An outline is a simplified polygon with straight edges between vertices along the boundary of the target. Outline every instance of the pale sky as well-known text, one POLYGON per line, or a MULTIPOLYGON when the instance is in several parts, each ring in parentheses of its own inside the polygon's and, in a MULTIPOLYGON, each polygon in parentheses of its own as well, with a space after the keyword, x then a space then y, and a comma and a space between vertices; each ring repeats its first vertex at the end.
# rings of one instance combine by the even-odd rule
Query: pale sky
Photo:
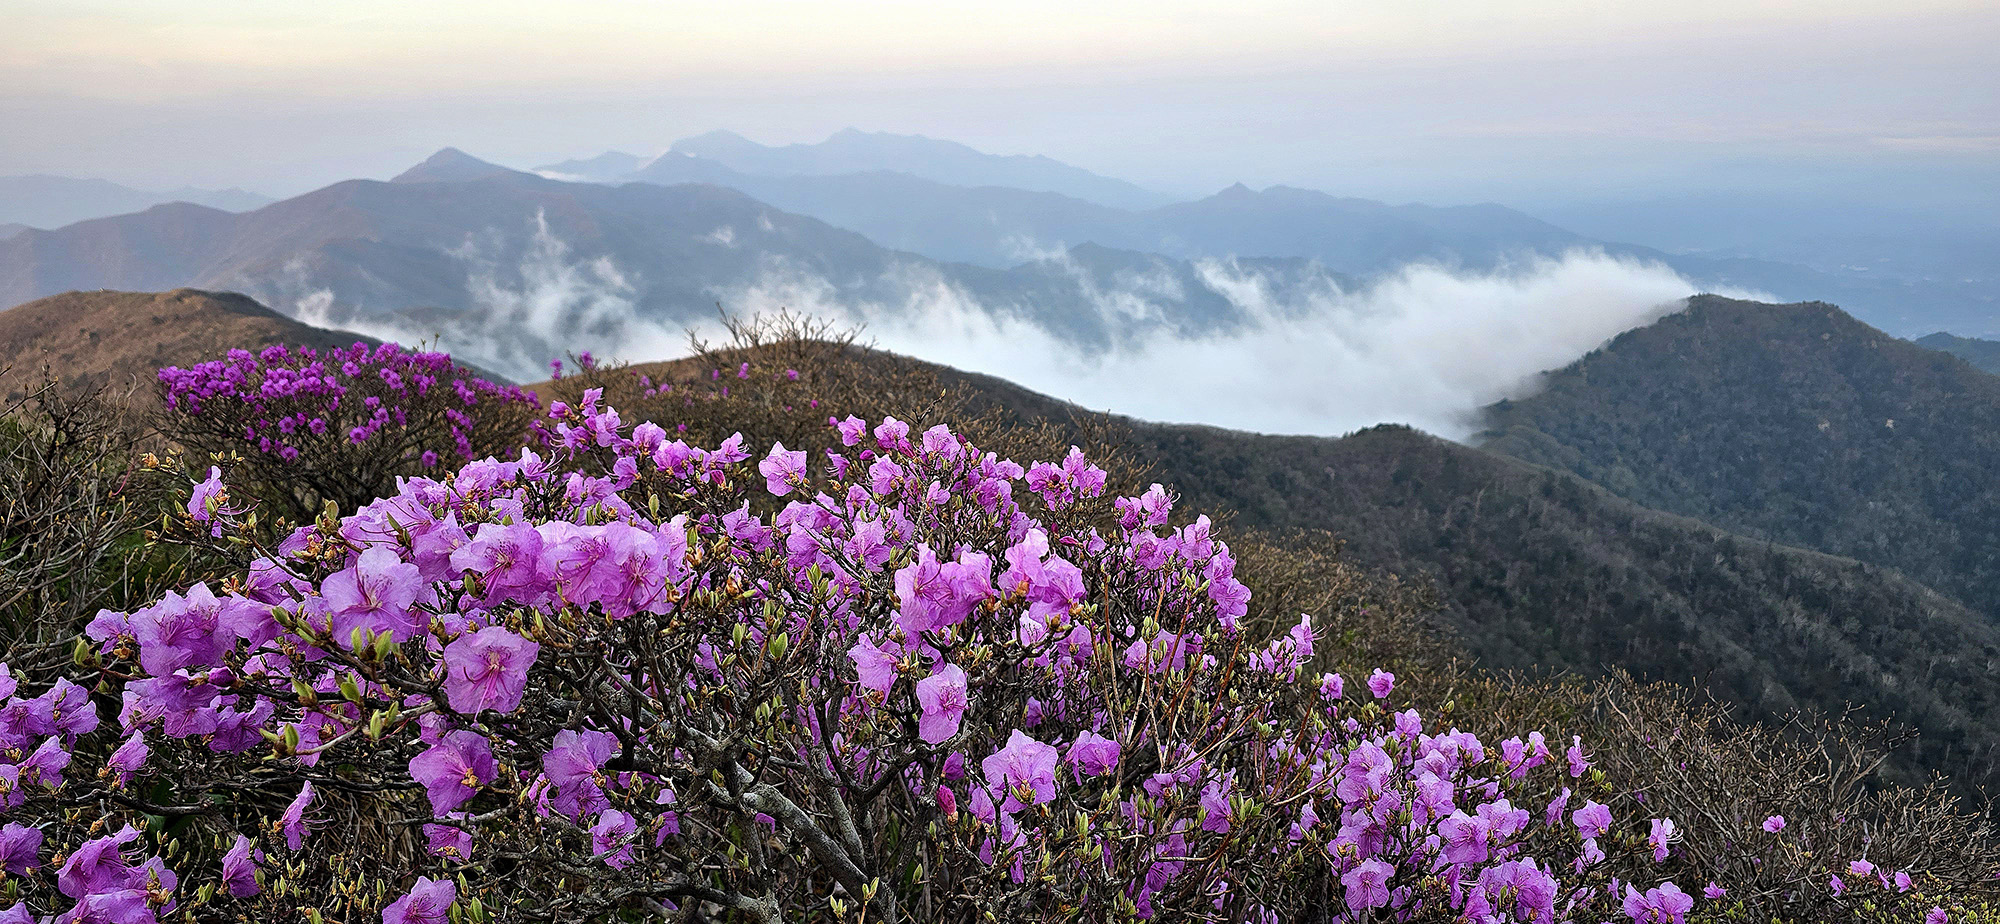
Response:
POLYGON ((648 155, 689 134, 725 127, 769 143, 817 140, 844 126, 953 138, 996 153, 1040 153, 1173 192, 1206 192, 1231 182, 1296 183, 1348 194, 1448 202, 1608 197, 1676 186, 1863 184, 1949 199, 1952 189, 1991 184, 2000 153, 2000 4, 1957 0, 1615 0, 1323 2, 772 2, 205 2, 5 0, 0 6, 0 175, 37 172, 100 177, 146 187, 237 185, 284 196, 351 176, 388 176, 444 144, 517 167, 617 148, 648 155))

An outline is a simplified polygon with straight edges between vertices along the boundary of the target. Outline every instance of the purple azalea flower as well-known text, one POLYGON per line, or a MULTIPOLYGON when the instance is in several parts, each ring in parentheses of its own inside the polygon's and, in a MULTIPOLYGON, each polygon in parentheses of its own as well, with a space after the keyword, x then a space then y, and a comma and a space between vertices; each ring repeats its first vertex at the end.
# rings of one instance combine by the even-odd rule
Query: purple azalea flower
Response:
POLYGON ((544 590, 548 583, 541 566, 543 547, 542 537, 533 525, 522 523, 499 524, 489 523, 480 525, 471 541, 451 553, 451 567, 458 571, 470 571, 480 577, 486 589, 485 599, 489 604, 499 600, 532 598, 544 590))
POLYGON ((615 869, 621 870, 630 864, 633 858, 632 838, 637 828, 636 819, 631 814, 614 809, 602 812, 597 821, 589 830, 592 838, 592 856, 603 858, 605 863, 615 869))
POLYGON ((1590 763, 1587 759, 1583 750, 1580 736, 1573 736, 1571 744, 1565 753, 1569 766, 1569 771, 1572 778, 1579 778, 1590 768, 1590 763))
POLYGON ((1584 806, 1571 814, 1572 820, 1578 829, 1580 836, 1586 839, 1596 838, 1608 832, 1613 820, 1609 807, 1588 799, 1584 806))
MULTIPOLYGON (((242 616, 234 611, 225 618, 225 603, 214 596, 204 583, 196 583, 185 597, 169 592, 161 601, 134 614, 129 621, 130 630, 139 646, 139 662, 148 674, 158 677, 182 668, 199 669, 219 664, 222 656, 234 643, 237 634, 229 630, 242 616)), ((232 597, 226 607, 233 611, 247 604, 261 611, 269 611, 267 607, 232 597)))
POLYGON ((1227 834, 1232 828, 1233 812, 1224 783, 1211 780, 1205 785, 1201 797, 1200 804, 1203 814, 1201 830, 1227 834))
POLYGON ((450 924, 449 909, 458 897, 455 883, 448 878, 435 880, 421 876, 411 890, 384 909, 382 916, 382 924, 450 924))
POLYGON ((39 828, 27 827, 8 822, 0 831, 0 867, 15 875, 23 875, 41 866, 41 860, 39 854, 45 835, 39 828))
POLYGON ((1055 772, 1059 757, 1055 748, 1036 740, 1018 729, 1014 729, 1005 747, 984 759, 981 764, 989 788, 1004 791, 1005 795, 1001 810, 1010 814, 1030 805, 1049 801, 1055 796, 1055 772))
MULTIPOLYGON (((423 830, 427 843, 427 851, 430 855, 461 860, 469 859, 473 840, 471 833, 455 825, 435 824, 424 824, 423 830)), ((463 813, 454 813, 451 817, 462 818, 463 813)))
POLYGON ((1376 698, 1380 699, 1388 697, 1395 687, 1396 678, 1394 674, 1376 668, 1371 674, 1367 681, 1367 686, 1376 698))
POLYGON ((13 906, 4 910, 0 910, 0 924, 37 924, 37 919, 24 902, 18 902, 13 906))
POLYGON ((1082 775, 1095 777, 1111 772, 1117 765, 1121 751, 1119 744, 1114 740, 1089 731, 1083 731, 1067 750, 1066 758, 1082 775))
POLYGON ((540 646, 504 628, 491 626, 461 637, 445 647, 442 657, 445 668, 444 686, 448 704, 455 711, 469 716, 488 708, 506 715, 518 708, 525 690, 529 671, 538 656, 540 646))
POLYGON ((1656 862, 1663 862, 1669 855, 1668 844, 1679 841, 1679 837, 1675 830, 1675 823, 1670 819, 1652 819, 1648 841, 1653 849, 1653 855, 1656 862))
POLYGON ((957 734, 968 703, 966 674, 955 664, 945 664, 930 676, 916 683, 916 695, 922 710, 919 722, 919 735, 925 742, 935 745, 944 743, 957 734))
POLYGON ((1358 913, 1387 906, 1390 900, 1390 890, 1387 883, 1396 870, 1393 866, 1381 860, 1372 858, 1363 861, 1340 877, 1345 891, 1345 902, 1350 909, 1358 913))
POLYGON ((858 417, 851 415, 842 421, 829 417, 827 423, 836 429, 844 446, 852 447, 858 444, 861 438, 867 431, 867 422, 858 417))
POLYGON ((1693 897, 1683 892, 1673 882, 1667 882, 1642 894, 1634 886, 1627 885, 1622 908, 1635 924, 1683 924, 1686 915, 1693 907, 1693 897))
POLYGON ((128 824, 117 833, 87 841, 66 859, 58 874, 58 890, 73 899, 82 900, 87 896, 132 888, 135 871, 122 854, 124 847, 140 838, 142 832, 128 824))
POLYGON ((147 892, 141 888, 126 888, 90 894, 82 898, 64 915, 56 920, 62 924, 153 924, 157 919, 151 906, 147 892))
POLYGON ((775 442, 771 452, 758 466, 760 473, 765 477, 767 488, 771 494, 781 497, 789 495, 794 487, 803 485, 806 477, 807 455, 804 451, 787 451, 781 442, 775 442))
POLYGON ((581 731, 563 730, 556 734, 551 750, 543 756, 543 770, 553 789, 550 804, 562 815, 574 819, 608 808, 608 802, 598 783, 598 771, 618 749, 617 739, 609 733, 592 730, 581 731))
POLYGON ((52 687, 39 698, 49 704, 50 720, 56 732, 71 736, 87 735, 98 727, 100 720, 96 705, 91 701, 87 690, 65 678, 58 678, 52 687))
POLYGON ((223 484, 219 467, 211 466, 208 476, 205 480, 194 485, 187 507, 187 512, 192 519, 200 523, 210 523, 215 513, 224 511, 226 500, 226 489, 223 484))
POLYGON ((302 786, 300 793, 288 806, 278 822, 278 830, 285 836, 288 849, 295 851, 300 850, 307 832, 307 821, 303 815, 315 799, 314 787, 310 781, 306 781, 302 786))
POLYGON ((870 571, 879 571, 896 550, 889 543, 887 529, 881 521, 873 519, 861 519, 853 525, 853 537, 844 544, 844 549, 851 558, 870 571))
POLYGON ((469 730, 456 730, 447 733, 435 744, 412 759, 409 766, 412 778, 424 785, 436 817, 442 817, 458 808, 475 795, 479 787, 493 781, 498 776, 498 767, 487 738, 469 730))
POLYGON ((222 865, 224 882, 229 894, 238 897, 247 897, 259 894, 262 889, 256 878, 258 864, 263 858, 263 851, 254 849, 251 839, 239 834, 231 850, 224 856, 222 865))
POLYGON ((896 652, 879 648, 870 637, 864 635, 847 653, 856 665, 858 673, 858 686, 886 695, 892 688, 897 677, 896 666, 898 656, 896 652))
POLYGON ((1436 829, 1444 847, 1439 855, 1447 863, 1463 864, 1485 862, 1490 855, 1488 839, 1492 824, 1486 817, 1458 812, 1439 821, 1436 829))
POLYGON ((354 629, 361 628, 373 633, 388 633, 397 642, 407 642, 423 628, 423 616, 411 610, 424 588, 420 568, 402 560, 394 550, 378 545, 364 550, 353 565, 330 576, 323 582, 321 593, 328 608, 330 631, 336 644, 346 645, 354 629))

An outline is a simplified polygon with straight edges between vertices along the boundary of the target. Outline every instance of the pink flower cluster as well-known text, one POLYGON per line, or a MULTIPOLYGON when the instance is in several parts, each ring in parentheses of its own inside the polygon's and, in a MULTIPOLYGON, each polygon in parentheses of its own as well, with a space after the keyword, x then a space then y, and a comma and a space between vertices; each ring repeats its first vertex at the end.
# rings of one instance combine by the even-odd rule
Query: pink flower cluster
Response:
POLYGON ((304 448, 317 442, 343 440, 356 445, 378 438, 385 430, 410 428, 413 403, 428 397, 441 399, 450 444, 421 447, 427 465, 436 465, 439 452, 455 451, 458 458, 469 459, 474 453, 469 434, 479 405, 486 402, 534 404, 533 396, 514 386, 499 385, 468 374, 443 353, 408 350, 392 342, 371 347, 359 341, 350 347, 319 350, 274 344, 256 353, 241 349, 231 350, 225 359, 200 363, 188 368, 166 367, 157 372, 164 399, 171 410, 194 417, 225 411, 231 426, 241 427, 241 442, 287 461, 297 460, 304 448))

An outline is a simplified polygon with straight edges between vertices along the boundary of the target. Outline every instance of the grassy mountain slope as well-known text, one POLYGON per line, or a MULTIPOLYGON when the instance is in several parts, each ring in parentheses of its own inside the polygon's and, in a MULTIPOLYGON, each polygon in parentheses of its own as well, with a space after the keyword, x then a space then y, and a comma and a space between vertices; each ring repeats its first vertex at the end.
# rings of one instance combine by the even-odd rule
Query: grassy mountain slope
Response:
POLYGON ((1702 296, 1683 311, 1626 334, 1548 378, 1545 390, 1532 397, 1491 407, 1484 445, 1492 450, 1578 474, 1642 505, 1692 516, 1732 531, 1892 567, 1991 616, 2000 616, 2000 435, 2000 380, 1948 355, 1888 336, 1823 303, 1772 306, 1702 296))
POLYGON ((0 311, 0 369, 13 369, 0 391, 9 391, 37 374, 44 362, 66 380, 120 386, 132 381, 148 387, 155 369, 168 365, 184 365, 216 358, 230 347, 254 349, 273 343, 302 344, 317 347, 344 346, 368 338, 299 324, 239 294, 180 289, 159 293, 103 291, 66 293, 0 311))

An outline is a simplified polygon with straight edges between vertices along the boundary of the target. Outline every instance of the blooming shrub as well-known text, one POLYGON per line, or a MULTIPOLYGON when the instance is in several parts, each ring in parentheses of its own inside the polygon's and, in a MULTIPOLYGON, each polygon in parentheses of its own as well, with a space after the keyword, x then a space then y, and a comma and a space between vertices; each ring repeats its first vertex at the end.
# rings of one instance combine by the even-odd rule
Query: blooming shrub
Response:
MULTIPOLYGON (((839 450, 816 460, 779 444, 758 461, 736 440, 695 448, 646 423, 628 429, 591 394, 552 411, 552 449, 401 482, 391 496, 296 531, 239 577, 94 620, 76 654, 81 673, 30 685, 0 672, 0 786, 4 921, 208 919, 417 922, 618 918, 914 920, 1581 920, 1682 921, 1712 898, 1663 874, 1680 848, 1675 820, 1610 810, 1586 745, 1529 732, 1493 741, 1425 719, 1389 670, 1349 679, 1308 669, 1320 640, 1307 619, 1268 639, 1244 627, 1251 595, 1205 517, 1175 523, 1167 491, 1107 497, 1104 473, 1078 454, 1024 467, 982 452, 950 429, 838 420, 839 450)), ((213 472, 186 511, 202 536, 251 536, 213 472)), ((1854 870, 1843 856, 1844 891, 1888 900, 1921 894, 1922 870, 1854 870)))
POLYGON ((272 345, 259 352, 231 350, 226 359, 158 370, 165 433, 193 451, 241 454, 231 473, 240 488, 302 521, 311 519, 328 500, 348 510, 394 491, 397 476, 444 469, 445 464, 512 452, 536 414, 537 400, 520 388, 492 383, 457 365, 445 354, 358 343, 321 352, 312 348, 272 345))
POLYGON ((549 399, 576 405, 589 390, 633 419, 657 422, 678 439, 711 446, 737 433, 815 452, 838 445, 824 424, 829 415, 951 420, 960 431, 981 431, 964 406, 967 395, 943 381, 934 369, 871 350, 857 343, 858 331, 839 328, 829 322, 783 312, 746 318, 723 315, 724 339, 715 343, 690 337, 691 354, 681 360, 637 366, 603 362, 582 353, 539 389, 549 399))

